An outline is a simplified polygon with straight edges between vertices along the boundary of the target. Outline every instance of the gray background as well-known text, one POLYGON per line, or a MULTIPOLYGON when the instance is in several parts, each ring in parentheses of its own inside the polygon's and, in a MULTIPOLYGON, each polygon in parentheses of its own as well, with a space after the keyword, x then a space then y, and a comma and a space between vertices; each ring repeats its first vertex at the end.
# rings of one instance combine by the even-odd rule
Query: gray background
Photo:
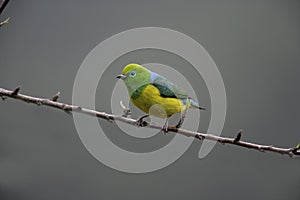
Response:
MULTIPOLYGON (((11 23, 0 28, 0 87, 13 88, 20 83, 23 93, 46 97, 52 96, 59 90, 62 94, 60 101, 71 102, 73 82, 77 71, 85 56, 100 42, 112 35, 131 28, 147 26, 156 26, 174 29, 189 35, 204 46, 216 63, 223 77, 227 93, 228 109, 223 136, 234 136, 236 131, 241 128, 245 130, 244 140, 287 147, 296 145, 300 140, 299 134, 300 100, 299 90, 300 58, 300 1, 295 1, 132 1, 54 1, 38 0, 16 1, 12 0, 1 16, 2 21, 7 16, 11 16, 11 23)), ((263 153, 228 145, 216 145, 212 152, 204 160, 199 160, 197 156, 201 143, 196 140, 182 157, 167 168, 149 174, 129 174, 116 171, 101 164, 90 155, 81 143, 75 129, 72 117, 63 112, 48 108, 31 105, 10 99, 0 104, 0 199, 74 199, 184 199, 300 199, 300 185, 299 160, 271 153, 263 153)), ((143 57, 126 55, 123 63, 120 59, 114 63, 111 74, 119 73, 125 62, 133 61, 144 63, 143 57)), ((209 105, 209 98, 205 86, 201 98, 204 105, 209 105)), ((104 100, 97 105, 98 109, 106 110, 111 102, 104 100)), ((203 117, 204 122, 200 129, 204 132, 210 112, 206 112, 203 117)), ((114 127, 111 132, 121 135, 114 125, 101 121, 107 128, 114 127)), ((131 138, 113 137, 117 142, 130 141, 131 138)), ((109 93, 100 90, 97 99, 109 93)), ((168 64, 174 62, 171 57, 163 59, 168 64)), ((161 59, 155 57, 146 61, 157 62, 161 59)), ((111 79, 111 85, 116 81, 114 75, 111 79)), ((194 85, 198 79, 190 77, 194 85)), ((162 140, 169 140, 167 134, 162 140)), ((129 142, 131 146, 139 142, 129 142)))

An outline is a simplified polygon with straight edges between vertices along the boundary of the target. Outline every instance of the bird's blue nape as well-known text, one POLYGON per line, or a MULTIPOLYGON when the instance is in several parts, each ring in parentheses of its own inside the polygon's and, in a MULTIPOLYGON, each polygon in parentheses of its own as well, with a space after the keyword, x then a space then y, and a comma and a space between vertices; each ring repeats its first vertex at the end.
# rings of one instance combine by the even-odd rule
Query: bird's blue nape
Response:
POLYGON ((150 81, 153 82, 154 82, 154 80, 158 78, 160 75, 158 75, 158 74, 151 71, 150 72, 151 77, 150 75, 150 81))
POLYGON ((163 76, 154 72, 150 71, 150 76, 151 74, 150 78, 150 82, 152 83, 156 83, 158 79, 159 80, 161 80, 159 81, 163 80, 163 83, 167 85, 164 86, 167 86, 170 90, 174 85, 174 84, 166 78, 163 76))

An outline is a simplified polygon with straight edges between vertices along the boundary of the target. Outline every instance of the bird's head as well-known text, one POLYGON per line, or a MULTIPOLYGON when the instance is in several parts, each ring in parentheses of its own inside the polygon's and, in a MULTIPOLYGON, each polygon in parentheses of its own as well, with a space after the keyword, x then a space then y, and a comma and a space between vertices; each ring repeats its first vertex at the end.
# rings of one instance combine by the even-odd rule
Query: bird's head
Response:
POLYGON ((126 65, 122 71, 122 74, 118 75, 117 78, 122 79, 127 87, 130 94, 131 94, 137 90, 139 88, 149 83, 150 81, 151 75, 149 70, 142 66, 141 65, 132 63, 133 64, 130 64, 126 65))

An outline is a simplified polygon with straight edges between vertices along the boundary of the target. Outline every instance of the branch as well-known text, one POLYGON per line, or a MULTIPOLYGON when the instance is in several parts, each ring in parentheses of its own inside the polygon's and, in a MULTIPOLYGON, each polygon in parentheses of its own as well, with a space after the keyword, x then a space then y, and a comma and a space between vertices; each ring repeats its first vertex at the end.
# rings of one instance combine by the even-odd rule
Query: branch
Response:
MULTIPOLYGON (((3 0, 3 1, 0 6, 0 16, 7 5, 9 1, 10 0, 3 0)), ((10 20, 9 16, 7 19, 1 22, 0 23, 0 27, 4 25, 4 24, 8 24, 9 22, 9 18, 10 20)))
POLYGON ((9 1, 10 0, 3 0, 2 4, 0 6, 0 16, 7 5, 9 1))
POLYGON ((9 18, 10 20, 9 16, 7 19, 1 22, 0 23, 0 27, 4 25, 9 23, 9 18))
MULTIPOLYGON (((17 99, 28 103, 32 103, 40 106, 42 105, 56 108, 64 111, 68 113, 73 112, 80 113, 104 119, 110 121, 120 121, 132 125, 136 126, 138 124, 138 120, 133 119, 122 116, 114 115, 85 108, 76 105, 66 104, 61 102, 57 102, 60 93, 58 93, 49 99, 36 97, 20 94, 20 85, 16 89, 12 90, 7 90, 0 87, 0 97, 4 100, 10 98, 17 99)), ((272 145, 264 145, 241 141, 242 131, 240 130, 235 138, 224 137, 216 136, 216 135, 197 132, 179 128, 177 128, 174 126, 169 126, 168 128, 169 132, 178 133, 190 137, 194 137, 197 139, 202 140, 206 139, 216 141, 223 144, 229 144, 256 150, 263 152, 273 152, 281 154, 288 155, 291 157, 300 157, 300 145, 294 147, 288 148, 284 148, 276 147, 272 145)), ((151 123, 145 122, 147 127, 161 130, 161 126, 151 123)))

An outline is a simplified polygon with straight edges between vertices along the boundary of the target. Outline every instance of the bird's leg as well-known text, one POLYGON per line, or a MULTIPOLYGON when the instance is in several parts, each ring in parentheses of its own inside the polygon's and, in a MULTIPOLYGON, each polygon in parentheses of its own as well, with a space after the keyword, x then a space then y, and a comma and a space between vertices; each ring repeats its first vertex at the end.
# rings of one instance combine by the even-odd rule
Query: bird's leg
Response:
POLYGON ((185 118, 186 118, 186 115, 188 108, 187 106, 184 110, 184 112, 183 112, 177 125, 176 126, 177 129, 181 127, 183 123, 185 118))
POLYGON ((177 129, 181 127, 183 123, 185 118, 186 118, 186 112, 184 112, 180 118, 180 119, 176 126, 175 126, 177 129))
POLYGON ((148 113, 147 115, 142 116, 137 119, 136 122, 137 126, 142 127, 146 126, 147 124, 147 122, 143 120, 144 118, 149 117, 148 113))
POLYGON ((124 102, 120 101, 120 106, 122 107, 123 111, 122 117, 128 117, 128 115, 131 115, 131 112, 129 108, 125 108, 127 107, 122 103, 124 102))
POLYGON ((163 125, 162 129, 164 132, 165 133, 169 132, 168 131, 169 122, 169 118, 167 118, 164 125, 163 125))
POLYGON ((175 127, 178 129, 182 126, 184 119, 184 117, 182 115, 179 121, 175 127))

